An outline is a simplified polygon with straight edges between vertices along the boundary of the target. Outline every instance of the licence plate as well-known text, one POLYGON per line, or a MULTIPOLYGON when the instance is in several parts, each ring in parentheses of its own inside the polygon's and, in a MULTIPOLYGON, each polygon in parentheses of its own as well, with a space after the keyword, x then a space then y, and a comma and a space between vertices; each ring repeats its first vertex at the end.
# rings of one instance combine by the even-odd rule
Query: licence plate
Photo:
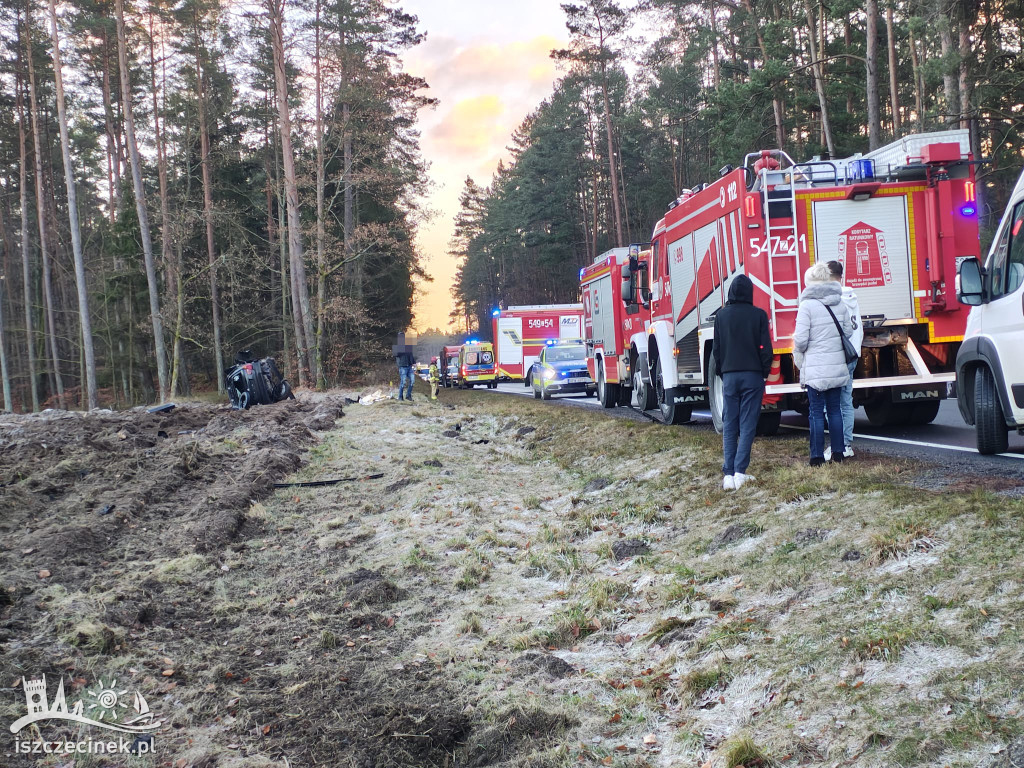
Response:
POLYGON ((571 377, 568 379, 568 383, 586 383, 590 381, 589 377, 571 377))

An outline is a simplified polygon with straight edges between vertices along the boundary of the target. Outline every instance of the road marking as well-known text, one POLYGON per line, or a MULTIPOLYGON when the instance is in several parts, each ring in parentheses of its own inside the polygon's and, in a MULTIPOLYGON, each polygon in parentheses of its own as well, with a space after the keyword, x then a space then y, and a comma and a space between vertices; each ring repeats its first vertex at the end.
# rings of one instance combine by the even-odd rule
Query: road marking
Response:
MULTIPOLYGON (((865 440, 870 440, 949 450, 981 455, 976 449, 966 447, 922 441, 873 435, 859 434, 855 433, 853 437, 865 440)), ((1002 453, 993 455, 1024 461, 1024 455, 1011 453, 1002 453)), ((784 424, 780 427, 808 432, 808 427, 784 424)))

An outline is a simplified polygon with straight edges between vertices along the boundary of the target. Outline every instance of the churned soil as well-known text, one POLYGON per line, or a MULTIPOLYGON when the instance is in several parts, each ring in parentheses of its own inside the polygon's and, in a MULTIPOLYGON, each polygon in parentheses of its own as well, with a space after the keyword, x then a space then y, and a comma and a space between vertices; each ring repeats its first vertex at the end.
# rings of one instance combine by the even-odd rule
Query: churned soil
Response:
MULTIPOLYGON (((919 485, 927 471, 906 461, 862 456, 836 467, 808 469, 806 438, 758 439, 751 466, 758 480, 733 493, 721 489, 719 438, 700 430, 610 419, 603 413, 492 393, 443 391, 440 402, 346 404, 343 393, 301 394, 298 400, 237 413, 211 404, 185 404, 164 415, 134 411, 0 417, 0 767, 67 768, 485 768, 820 766, 1015 766, 1022 752, 1024 584, 1024 502, 965 477, 938 492, 919 485), (26 713, 21 681, 45 675, 51 697, 62 678, 70 705, 100 682, 143 694, 159 722, 152 755, 66 758, 15 755, 6 725, 26 713)), ((82 738, 89 730, 42 722, 27 738, 82 738)))

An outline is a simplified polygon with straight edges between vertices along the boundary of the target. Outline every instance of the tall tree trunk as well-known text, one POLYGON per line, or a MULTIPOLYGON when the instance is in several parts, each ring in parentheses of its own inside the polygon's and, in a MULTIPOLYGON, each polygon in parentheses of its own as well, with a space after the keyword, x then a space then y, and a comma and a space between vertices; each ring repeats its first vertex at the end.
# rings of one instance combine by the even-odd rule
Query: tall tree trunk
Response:
POLYGON ((881 147, 881 105, 879 92, 878 63, 878 0, 866 0, 865 9, 867 19, 866 28, 866 78, 869 149, 873 150, 881 147))
POLYGON ((959 120, 960 110, 959 95, 957 88, 956 68, 953 64, 955 53, 951 23, 950 0, 937 0, 937 4, 941 52, 942 56, 943 88, 945 99, 945 123, 951 124, 959 120))
POLYGON ((610 103, 608 95, 608 84, 605 66, 602 61, 601 68, 601 84, 604 112, 604 124, 606 136, 613 208, 616 236, 616 246, 620 248, 623 244, 623 236, 622 217, 618 179, 610 114, 610 103))
POLYGON ((108 57, 109 46, 106 37, 106 28, 103 32, 103 70, 101 91, 104 109, 104 120, 107 139, 107 151, 109 170, 112 174, 111 185, 109 196, 111 204, 109 214, 112 223, 118 219, 123 209, 123 201, 121 177, 121 156, 120 134, 116 129, 110 78, 111 66, 108 57))
POLYGON ((323 90, 321 60, 321 2, 317 0, 315 7, 315 41, 314 64, 316 166, 315 170, 316 202, 316 252, 317 274, 317 320, 315 342, 316 387, 321 389, 326 388, 326 382, 323 378, 323 349, 326 320, 326 289, 328 266, 326 262, 324 210, 325 164, 323 134, 323 107, 322 102, 323 90))
POLYGON ((94 410, 98 407, 95 356, 89 305, 88 291, 78 215, 77 200, 64 95, 61 57, 59 45, 56 4, 55 0, 49 0, 50 20, 58 120, 67 191, 69 223, 71 233, 82 341, 82 347, 86 378, 87 410, 94 410))
POLYGON ((923 132, 925 125, 924 81, 923 72, 918 55, 917 44, 914 37, 913 31, 910 31, 908 40, 911 54, 912 70, 913 71, 915 104, 916 120, 919 132, 923 132))
POLYGON ((971 102, 973 98, 973 85, 970 75, 970 63, 972 59, 970 28, 970 17, 965 13, 958 14, 959 34, 959 52, 960 56, 959 67, 960 122, 960 128, 968 130, 971 126, 971 102))
POLYGON ((314 335, 308 288, 305 269, 297 184, 293 150, 291 140, 291 125, 287 94, 284 43, 284 0, 266 0, 269 14, 281 139, 281 143, 288 223, 288 238, 291 274, 293 305, 292 310, 299 320, 298 324, 302 337, 297 345, 300 352, 300 382, 317 381, 320 377, 311 356, 314 335))
POLYGON ((901 124, 900 105, 898 85, 898 76, 896 55, 895 30, 893 4, 894 0, 888 0, 886 7, 886 18, 890 96, 890 102, 892 114, 893 136, 898 137, 901 132, 901 124))
POLYGON ((821 112, 821 126, 825 141, 826 147, 831 157, 835 157, 835 149, 830 124, 827 97, 825 92, 823 67, 820 59, 816 37, 816 30, 817 26, 811 5, 810 0, 804 0, 804 4, 808 25, 810 61, 821 112))
MULTIPOLYGON (((784 148, 785 140, 784 117, 781 100, 775 92, 775 88, 773 86, 773 114, 775 123, 776 141, 778 148, 784 148)), ((762 57, 762 67, 768 63, 769 56, 762 29, 753 7, 752 0, 743 0, 744 7, 751 18, 754 26, 759 47, 762 57)))
MULTIPOLYGON (((3 392, 4 411, 13 412, 13 406, 10 377, 6 352, 7 346, 7 336, 5 332, 3 308, 4 301, 6 280, 0 278, 0 382, 3 392)), ((5 239, 5 258, 6 256, 6 237, 5 239)), ((6 221, 1 226, 6 227, 6 221)), ((7 273, 5 269, 5 277, 7 273)))
POLYGON ((35 163, 35 184, 36 212, 40 245, 43 291, 43 299, 46 329, 46 340, 51 359, 53 384, 60 408, 66 408, 63 380, 60 370, 60 359, 58 349, 52 283, 52 274, 46 217, 45 187, 43 169, 41 132, 39 123, 41 115, 36 93, 34 62, 31 39, 31 4, 26 4, 25 47, 28 68, 30 107, 35 163))
POLYGON ((211 297, 211 305, 215 361, 218 393, 223 395, 225 384, 225 373, 222 344, 220 314, 219 288, 212 216, 212 198, 209 162, 209 140, 206 120, 204 86, 199 41, 200 37, 198 16, 193 16, 196 45, 195 61, 197 84, 197 95, 203 186, 203 202, 211 297))
POLYGON ((19 145, 19 183, 21 226, 21 245, 27 361, 30 384, 32 411, 39 412, 39 397, 36 367, 36 343, 33 325, 33 298, 30 262, 29 221, 28 208, 26 135, 23 88, 20 79, 16 83, 16 106, 18 113, 19 145))
POLYGON ((133 186, 142 244, 144 264, 147 281, 153 338, 158 377, 158 396, 161 403, 168 397, 168 376, 163 324, 159 301, 159 286, 154 258, 139 152, 134 129, 134 122, 126 47, 126 35, 122 0, 115 0, 118 56, 127 145, 132 174, 133 186))

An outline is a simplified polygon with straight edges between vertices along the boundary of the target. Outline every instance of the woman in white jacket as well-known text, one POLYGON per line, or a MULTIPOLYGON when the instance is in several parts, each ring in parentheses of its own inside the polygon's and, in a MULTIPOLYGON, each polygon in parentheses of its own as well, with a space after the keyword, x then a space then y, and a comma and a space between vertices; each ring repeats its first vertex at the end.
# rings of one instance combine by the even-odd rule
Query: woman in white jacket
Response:
POLYGON ((809 404, 810 449, 810 464, 815 467, 824 464, 824 411, 828 414, 832 461, 839 462, 843 459, 844 447, 843 422, 840 403, 842 389, 850 379, 843 341, 836 326, 837 320, 842 333, 848 337, 856 326, 842 300, 842 287, 832 280, 830 271, 826 263, 818 262, 806 271, 804 281, 806 286, 801 295, 793 339, 795 360, 800 370, 800 381, 807 392, 809 404))
MULTIPOLYGON (((852 447, 854 420, 853 389, 852 385, 854 372, 859 362, 859 359, 848 364, 851 379, 843 389, 841 399, 841 410, 843 418, 844 432, 844 458, 851 458, 855 455, 852 447)), ((849 338, 852 345, 859 353, 863 344, 864 332, 859 306, 859 302, 853 289, 848 286, 842 286, 842 300, 856 326, 849 338)), ((828 266, 833 280, 842 285, 844 270, 843 264, 837 261, 829 261, 828 266)), ((830 451, 826 451, 826 458, 828 460, 830 451)))

